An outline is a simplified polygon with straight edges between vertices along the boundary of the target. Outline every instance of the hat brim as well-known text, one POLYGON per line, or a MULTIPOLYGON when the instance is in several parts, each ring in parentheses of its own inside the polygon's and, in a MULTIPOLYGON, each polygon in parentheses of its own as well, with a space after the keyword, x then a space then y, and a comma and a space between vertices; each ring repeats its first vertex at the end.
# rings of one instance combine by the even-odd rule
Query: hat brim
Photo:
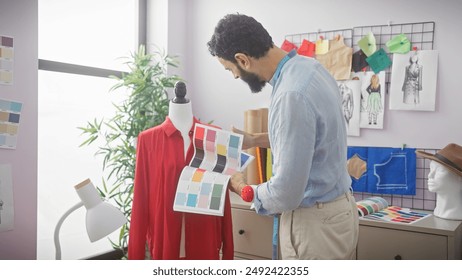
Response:
POLYGON ((421 157, 433 160, 443 165, 449 169, 449 170, 457 175, 462 177, 462 172, 444 162, 439 159, 433 154, 428 153, 424 151, 416 150, 416 154, 421 157))

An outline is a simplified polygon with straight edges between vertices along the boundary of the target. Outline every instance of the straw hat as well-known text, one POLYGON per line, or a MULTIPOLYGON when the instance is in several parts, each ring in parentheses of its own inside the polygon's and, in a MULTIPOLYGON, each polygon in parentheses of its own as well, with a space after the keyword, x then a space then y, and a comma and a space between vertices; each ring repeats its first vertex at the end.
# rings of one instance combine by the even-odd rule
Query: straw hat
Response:
POLYGON ((447 145, 447 146, 440 150, 434 155, 417 149, 416 154, 421 157, 430 159, 435 161, 447 167, 451 171, 457 175, 462 176, 462 146, 452 143, 447 145))

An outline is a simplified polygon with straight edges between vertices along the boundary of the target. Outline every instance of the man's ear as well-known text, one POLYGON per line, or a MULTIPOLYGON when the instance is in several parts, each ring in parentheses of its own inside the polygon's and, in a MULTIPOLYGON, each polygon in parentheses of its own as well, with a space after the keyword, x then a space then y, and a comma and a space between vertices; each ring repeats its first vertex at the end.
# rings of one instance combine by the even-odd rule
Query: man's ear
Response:
POLYGON ((240 67, 247 70, 250 66, 250 59, 246 54, 242 53, 236 53, 234 56, 235 59, 240 67))

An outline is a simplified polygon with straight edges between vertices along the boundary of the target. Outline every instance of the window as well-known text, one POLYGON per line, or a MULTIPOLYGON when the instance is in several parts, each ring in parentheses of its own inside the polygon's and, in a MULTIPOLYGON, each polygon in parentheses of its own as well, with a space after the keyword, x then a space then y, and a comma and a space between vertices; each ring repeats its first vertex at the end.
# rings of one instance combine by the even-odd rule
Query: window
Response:
MULTIPOLYGON (((38 162, 38 228, 37 259, 55 259, 55 248, 53 240, 54 229, 60 217, 70 208, 80 201, 73 186, 88 178, 97 186, 101 186, 102 170, 102 158, 95 157, 96 146, 78 148, 83 139, 77 127, 85 126, 87 121, 113 116, 113 103, 121 99, 125 93, 121 89, 117 92, 109 92, 115 81, 106 77, 126 70, 123 57, 128 57, 137 47, 136 33, 138 29, 137 18, 138 0, 39 0, 39 69, 38 162)), ((85 211, 81 207, 66 219, 60 231, 60 239, 63 259, 77 259, 86 258, 112 249, 108 240, 104 238, 94 243, 89 241, 85 228, 85 211)), ((109 237, 117 239, 117 231, 109 237)))

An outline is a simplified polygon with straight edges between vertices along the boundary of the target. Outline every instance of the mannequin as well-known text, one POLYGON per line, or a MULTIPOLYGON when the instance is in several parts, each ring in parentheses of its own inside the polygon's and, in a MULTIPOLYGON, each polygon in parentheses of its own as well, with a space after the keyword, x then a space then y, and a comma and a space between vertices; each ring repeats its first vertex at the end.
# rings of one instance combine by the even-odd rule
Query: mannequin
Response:
POLYGON ((422 151, 417 150, 416 154, 421 157, 431 160, 430 165, 430 171, 428 175, 428 190, 436 193, 436 206, 434 210, 434 215, 441 218, 445 219, 462 220, 462 146, 458 145, 454 143, 450 143, 445 147, 434 154, 432 154, 422 151))
POLYGON ((194 125, 199 122, 193 115, 190 101, 185 98, 186 92, 186 85, 179 81, 175 86, 175 97, 170 101, 168 114, 164 122, 141 132, 138 137, 134 184, 134 190, 128 249, 128 259, 146 259, 146 244, 152 259, 167 260, 185 259, 189 260, 210 259, 234 259, 233 233, 231 211, 229 196, 225 199, 225 211, 223 217, 186 213, 174 211, 173 206, 178 180, 182 171, 192 158, 194 151, 191 147, 194 125))
POLYGON ((436 206, 434 210, 434 215, 443 219, 462 220, 462 177, 457 175, 441 164, 435 161, 430 161, 430 171, 428 175, 428 190, 436 193, 436 206))
MULTIPOLYGON (((190 144, 190 139, 189 132, 193 123, 193 119, 192 108, 191 103, 189 99, 185 98, 186 92, 186 86, 184 82, 178 81, 175 85, 175 89, 174 89, 176 97, 171 100, 169 106, 169 117, 175 128, 179 130, 181 134, 183 139, 184 149, 184 155, 186 159, 186 157, 190 144)), ((185 221, 183 215, 182 222, 181 230, 180 253, 180 258, 185 257, 185 221)))
POLYGON ((182 136, 184 144, 184 153, 186 158, 187 151, 190 145, 190 139, 189 132, 193 123, 193 116, 191 103, 189 99, 185 98, 186 92, 186 86, 184 82, 178 81, 175 85, 175 95, 176 97, 171 100, 169 106, 169 113, 168 115, 173 124, 180 132, 182 136))

